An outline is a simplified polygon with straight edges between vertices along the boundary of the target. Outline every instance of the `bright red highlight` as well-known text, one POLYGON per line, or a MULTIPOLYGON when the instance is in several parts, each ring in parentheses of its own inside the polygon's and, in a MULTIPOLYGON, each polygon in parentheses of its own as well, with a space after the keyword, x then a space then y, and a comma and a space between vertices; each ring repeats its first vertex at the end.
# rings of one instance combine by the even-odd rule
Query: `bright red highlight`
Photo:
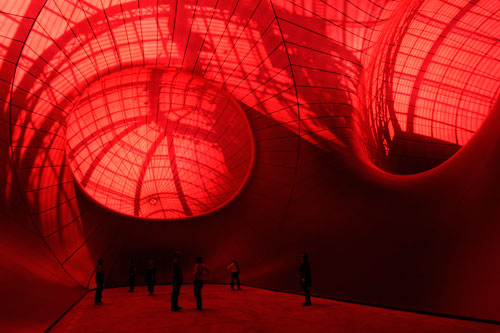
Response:
POLYGON ((90 86, 76 104, 67 119, 67 154, 76 179, 86 192, 99 203, 118 212, 142 218, 169 219, 197 216, 216 210, 230 201, 239 191, 247 179, 253 162, 254 148, 250 126, 238 103, 224 90, 192 74, 173 70, 140 68, 122 71, 103 78, 90 86))
MULTIPOLYGON (((428 1, 416 0, 403 3, 387 22, 379 34, 370 53, 373 57, 367 64, 364 79, 367 94, 359 96, 364 100, 377 155, 384 148, 387 154, 397 158, 436 159, 423 170, 441 163, 462 146, 466 144, 482 124, 496 100, 500 89, 500 34, 497 28, 500 23, 497 1, 454 1, 436 0, 428 1), (430 143, 420 150, 418 141, 430 143), (407 155, 402 157, 396 154, 407 155)), ((396 173, 406 171, 394 169, 396 173)))

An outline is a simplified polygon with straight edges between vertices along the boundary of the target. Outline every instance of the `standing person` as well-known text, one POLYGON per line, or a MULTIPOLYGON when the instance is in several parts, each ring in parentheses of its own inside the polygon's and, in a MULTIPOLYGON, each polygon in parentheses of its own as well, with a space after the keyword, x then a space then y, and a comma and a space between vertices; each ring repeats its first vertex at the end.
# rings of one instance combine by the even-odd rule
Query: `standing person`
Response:
POLYGON ((231 263, 227 268, 227 270, 231 271, 232 275, 231 282, 231 290, 234 290, 234 283, 236 279, 238 291, 239 290, 241 290, 240 286, 240 282, 239 277, 240 271, 238 263, 234 260, 233 259, 231 263))
POLYGON ((149 292, 148 296, 153 296, 154 291, 154 287, 156 279, 156 268, 152 259, 150 259, 147 266, 146 273, 146 281, 148 286, 148 290, 149 292))
POLYGON ((311 279, 310 266, 308 260, 308 254, 303 252, 302 257, 302 263, 299 269, 299 272, 300 284, 304 291, 305 301, 304 306, 312 306, 309 291, 309 287, 310 287, 312 283, 311 279))
POLYGON ((204 265, 202 261, 202 257, 197 257, 196 260, 197 263, 195 264, 193 273, 194 277, 194 295, 196 299, 196 306, 195 310, 202 310, 202 295, 201 293, 205 278, 207 277, 210 272, 208 268, 204 265))
POLYGON ((94 303, 97 305, 102 305, 102 294, 104 282, 104 274, 103 259, 99 257, 95 271, 96 291, 94 303))
POLYGON ((136 267, 134 261, 135 260, 130 260, 129 265, 129 273, 128 271, 129 277, 129 288, 128 292, 132 292, 134 291, 135 283, 136 271, 136 267))
POLYGON ((180 292, 181 286, 183 283, 183 275, 181 265, 180 267, 181 261, 181 256, 179 252, 174 253, 173 268, 173 278, 172 283, 171 306, 171 311, 180 311, 182 308, 178 304, 178 299, 180 292))

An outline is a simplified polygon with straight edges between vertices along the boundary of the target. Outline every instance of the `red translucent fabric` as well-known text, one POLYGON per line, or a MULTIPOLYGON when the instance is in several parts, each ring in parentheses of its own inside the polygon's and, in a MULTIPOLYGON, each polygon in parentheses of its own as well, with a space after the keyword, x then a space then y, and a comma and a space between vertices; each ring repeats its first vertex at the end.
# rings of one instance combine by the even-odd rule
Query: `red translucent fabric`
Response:
MULTIPOLYGON (((0 112, 1 204, 3 257, 27 264, 21 269, 9 265, 3 272, 19 271, 26 277, 48 278, 32 262, 54 277, 53 262, 79 285, 92 287, 95 260, 104 254, 107 263, 126 262, 125 247, 117 242, 137 235, 139 247, 144 240, 162 242, 164 250, 178 239, 180 248, 191 248, 193 234, 210 234, 203 253, 214 258, 223 258, 220 252, 245 255, 247 264, 256 268, 253 283, 270 287, 268 278, 281 283, 289 270, 281 253, 295 253, 297 246, 328 254, 340 249, 352 249, 352 230, 368 230, 365 221, 376 221, 376 232, 355 233, 360 256, 351 252, 324 284, 331 287, 331 276, 350 283, 336 296, 401 307, 400 295, 407 295, 409 308, 430 311, 419 298, 432 294, 442 313, 491 313, 495 285, 490 257, 463 245, 482 235, 465 228, 463 239, 441 223, 483 227, 489 236, 495 234, 487 214, 497 212, 479 203, 467 212, 468 196, 454 201, 452 184, 462 185, 477 202, 495 200, 498 191, 469 191, 468 184, 498 184, 493 173, 478 172, 476 180, 467 166, 446 184, 447 191, 439 192, 438 181, 419 182, 431 173, 418 174, 411 186, 403 183, 404 176, 383 175, 390 185, 404 184, 391 195, 371 162, 394 174, 406 170, 386 168, 383 162, 434 160, 415 172, 432 168, 448 158, 480 130, 499 91, 499 0, 432 0, 271 0, 255 1, 227 0, 62 0, 34 1, 0 0, 0 112), (228 200, 240 188, 205 179, 215 187, 187 195, 193 179, 204 179, 205 173, 188 178, 181 172, 176 183, 169 158, 159 166, 159 156, 147 151, 161 135, 159 122, 126 123, 138 127, 119 134, 101 131, 108 122, 104 105, 99 108, 101 125, 78 123, 83 133, 65 126, 77 103, 94 103, 87 93, 102 91, 108 76, 118 80, 118 73, 143 73, 153 83, 153 68, 191 73, 229 92, 247 115, 255 138, 255 166, 247 189, 227 208, 194 224, 152 223, 146 228, 139 223, 125 224, 119 214, 105 214, 75 192, 75 181, 99 187, 101 200, 136 217, 136 211, 152 217, 167 205, 155 187, 167 188, 179 217, 210 211, 207 195, 223 198, 225 189, 228 200), (418 256, 432 250, 418 271, 430 278, 424 284, 414 272, 413 257, 393 256, 398 245, 381 239, 402 240, 407 244, 424 244, 413 248, 418 256), (368 263, 387 260, 378 273, 355 272, 366 257, 368 263), (163 228, 183 228, 168 242, 150 235, 163 228), (431 276, 444 263, 455 265, 446 278, 431 276), (378 296, 361 295, 360 284, 373 286, 372 291, 385 290, 378 296), (439 211, 440 207, 457 207, 456 221, 439 211), (67 138, 73 146, 75 162, 67 163, 67 138), (271 266, 262 264, 261 256, 277 252, 271 266), (388 269, 401 278, 399 285, 386 278, 388 269), (14 236, 9 231, 19 224, 25 234, 14 236), (454 236, 463 252, 450 250, 454 236), (448 256, 438 256, 439 248, 447 248, 448 256), (434 231, 430 240, 427 233, 417 234, 415 230, 434 231), (124 192, 117 200, 114 185, 124 192), (452 311, 453 306, 463 306, 465 311, 452 311), (141 239, 140 229, 151 234, 141 239), (122 163, 129 170, 117 172, 122 163), (462 261, 466 254, 473 264, 462 261), (406 294, 413 289, 415 300, 406 294), (370 283, 385 280, 387 285, 370 283), (239 231, 237 238, 227 233, 239 231), (486 293, 472 291, 482 287, 486 293)), ((193 154, 192 138, 182 138, 178 132, 172 137, 177 164, 185 163, 194 175, 194 160, 181 158, 183 149, 193 154)), ((223 151, 207 147, 208 157, 195 163, 212 168, 223 160, 230 175, 237 172, 223 151)), ((490 246, 489 253, 498 253, 497 239, 481 237, 481 245, 490 246)), ((26 283, 34 295, 53 295, 49 289, 26 283)), ((141 118, 153 113, 151 106, 141 105, 141 118)), ((126 88, 150 101, 154 94, 126 88)), ((160 143, 157 152, 169 154, 168 144, 160 143)), ((325 286, 325 294, 334 295, 336 291, 325 286)))
MULTIPOLYGON (((409 133, 440 141, 435 143, 462 146, 466 144, 482 124, 496 100, 500 89, 500 34, 499 1, 479 1, 413 0, 402 3, 376 35, 373 48, 368 52, 373 56, 366 63, 364 78, 365 93, 360 96, 366 106, 370 129, 376 142, 390 150, 393 138, 401 133, 409 133)), ((410 150, 405 153, 411 157, 415 152, 410 150)), ((427 158, 431 158, 433 154, 428 154, 427 158)))

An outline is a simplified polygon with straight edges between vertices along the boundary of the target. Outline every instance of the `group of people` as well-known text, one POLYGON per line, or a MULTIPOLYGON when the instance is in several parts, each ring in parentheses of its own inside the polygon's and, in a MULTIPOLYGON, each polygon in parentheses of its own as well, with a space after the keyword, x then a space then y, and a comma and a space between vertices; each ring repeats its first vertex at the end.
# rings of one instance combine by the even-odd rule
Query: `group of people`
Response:
MULTIPOLYGON (((172 266, 172 282, 171 305, 171 311, 176 312, 182 310, 178 303, 181 286, 183 283, 183 274, 181 266, 182 258, 179 252, 175 252, 172 266)), ((202 311, 202 290, 206 277, 210 274, 210 270, 203 263, 202 257, 197 257, 193 272, 194 295, 196 300, 196 306, 195 310, 202 311)), ((302 253, 302 263, 299 269, 299 282, 304 292, 305 300, 304 306, 312 306, 311 302, 309 288, 311 285, 311 273, 307 253, 302 253)), ((94 301, 96 305, 102 304, 102 293, 104 285, 104 272, 103 259, 99 258, 95 271, 96 291, 94 301)), ((154 288, 156 281, 156 267, 153 260, 149 259, 146 271, 146 280, 150 297, 154 294, 154 288)), ((240 269, 238 263, 233 259, 231 263, 226 269, 231 272, 231 290, 235 290, 235 283, 238 290, 241 290, 239 275, 240 275, 240 269)), ((129 275, 129 288, 128 292, 134 292, 137 270, 134 261, 130 260, 128 273, 129 275)))
MULTIPOLYGON (((202 287, 203 287, 205 278, 209 275, 210 271, 203 263, 202 257, 197 257, 193 272, 193 276, 194 294, 196 301, 196 306, 195 310, 202 311, 202 287)), ((178 303, 178 299, 180 292, 181 286, 183 283, 183 274, 181 266, 181 261, 182 259, 180 254, 176 253, 174 257, 173 264, 172 290, 171 297, 171 311, 176 312, 182 310, 178 303)))
MULTIPOLYGON (((181 261, 182 259, 180 253, 176 252, 174 255, 172 270, 173 274, 172 283, 171 306, 171 311, 179 311, 183 309, 178 304, 178 299, 180 292, 181 286, 183 283, 183 274, 181 266, 181 261)), ((193 272, 194 282, 194 293, 196 300, 196 306, 195 310, 202 310, 202 295, 201 293, 205 278, 209 275, 210 271, 203 263, 202 257, 197 257, 193 272)), ((149 259, 145 275, 149 293, 148 296, 153 296, 154 292, 154 287, 156 283, 156 267, 153 260, 149 259)), ((129 266, 129 288, 128 292, 133 292, 135 287, 135 281, 137 270, 134 261, 131 259, 129 266)))
MULTIPOLYGON (((152 296, 154 291, 154 287, 156 279, 156 268, 152 259, 151 258, 148 262, 146 270, 146 281, 148 286, 149 296, 152 296)), ((137 271, 134 260, 130 260, 129 265, 129 273, 128 271, 129 279, 129 293, 134 292, 135 286, 135 280, 137 271)))

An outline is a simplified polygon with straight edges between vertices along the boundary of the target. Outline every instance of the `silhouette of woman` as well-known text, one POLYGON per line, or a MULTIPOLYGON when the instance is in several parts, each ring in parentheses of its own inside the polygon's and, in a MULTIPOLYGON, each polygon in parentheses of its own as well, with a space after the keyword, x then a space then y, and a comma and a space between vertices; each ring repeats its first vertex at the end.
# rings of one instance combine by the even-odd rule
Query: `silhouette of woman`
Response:
POLYGON ((241 290, 240 286, 240 282, 239 277, 240 271, 238 263, 234 260, 232 260, 231 264, 226 269, 230 271, 232 276, 231 281, 231 290, 234 290, 234 286, 235 280, 237 283, 237 289, 240 290, 241 290))
POLYGON ((205 278, 207 277, 210 272, 208 268, 202 263, 202 257, 197 257, 196 260, 197 263, 195 264, 193 273, 194 277, 194 295, 196 299, 196 306, 195 310, 202 310, 202 295, 201 293, 205 278))
POLYGON ((156 279, 156 268, 152 259, 150 259, 147 266, 146 273, 146 281, 148 286, 148 290, 149 292, 148 296, 152 296, 154 292, 154 287, 156 279))
POLYGON ((178 299, 180 292, 181 286, 183 282, 183 275, 181 265, 181 257, 180 253, 176 252, 174 256, 173 265, 172 269, 173 269, 172 289, 171 300, 171 311, 179 311, 183 308, 178 305, 178 299))

